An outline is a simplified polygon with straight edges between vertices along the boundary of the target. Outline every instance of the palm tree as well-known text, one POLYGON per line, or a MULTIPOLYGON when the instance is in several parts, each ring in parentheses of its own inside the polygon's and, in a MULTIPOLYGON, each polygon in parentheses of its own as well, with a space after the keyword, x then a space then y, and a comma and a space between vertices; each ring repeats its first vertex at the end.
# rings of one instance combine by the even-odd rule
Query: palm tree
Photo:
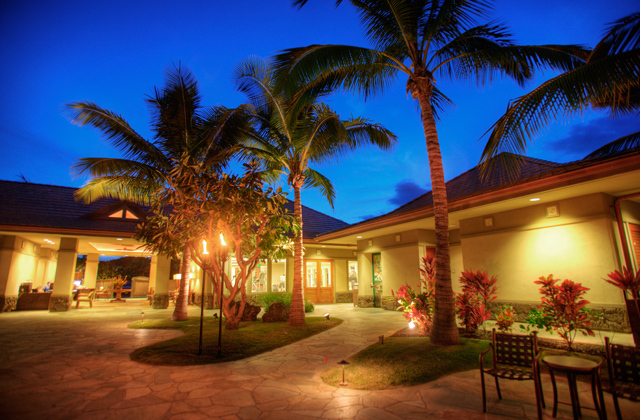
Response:
MULTIPOLYGON (((491 0, 349 0, 358 12, 366 33, 375 48, 369 48, 338 45, 315 45, 283 51, 276 59, 277 72, 287 94, 295 89, 306 92, 317 93, 341 87, 368 96, 384 92, 401 72, 407 77, 406 89, 419 104, 428 154, 433 197, 436 241, 436 296, 433 326, 430 335, 432 342, 439 344, 453 344, 459 341, 455 317, 450 265, 447 199, 442 161, 436 123, 437 111, 451 101, 438 88, 436 75, 441 80, 475 79, 479 85, 491 81, 495 74, 506 75, 522 85, 536 66, 548 66, 569 70, 575 66, 576 60, 569 52, 579 55, 581 48, 573 46, 555 46, 525 47, 515 45, 505 27, 495 24, 477 24, 477 19, 488 17, 491 6, 491 0)), ((302 7, 308 0, 294 0, 294 4, 302 7)), ((342 4, 342 0, 336 0, 336 5, 342 4)))
MULTIPOLYGON (((244 60, 237 68, 234 77, 239 90, 246 94, 254 110, 254 131, 249 137, 248 151, 262 160, 273 179, 283 174, 287 176, 287 183, 294 189, 294 215, 302 227, 301 190, 306 187, 318 188, 332 206, 335 195, 334 188, 328 179, 310 167, 311 164, 323 162, 363 145, 372 144, 388 150, 396 140, 396 136, 383 127, 362 118, 343 119, 325 104, 318 102, 315 95, 292 98, 277 88, 268 62, 258 58, 244 60)), ((303 287, 303 233, 302 228, 296 233, 294 240, 294 274, 289 326, 305 326, 303 287)))
MULTIPOLYGON (((559 118, 568 117, 589 108, 608 110, 612 117, 640 112, 640 13, 635 13, 610 24, 603 37, 594 48, 579 61, 579 65, 547 81, 529 93, 516 99, 504 115, 494 125, 482 156, 483 163, 490 165, 491 159, 503 151, 509 151, 519 154, 524 153, 527 143, 546 125, 559 118)), ((587 158, 593 158, 640 146, 640 132, 636 132, 616 140, 591 153, 587 158)))
MULTIPOLYGON (((166 177, 177 164, 187 158, 189 164, 198 164, 213 170, 221 170, 237 149, 239 128, 244 122, 244 108, 228 109, 220 106, 203 109, 200 105, 201 99, 196 80, 190 72, 178 66, 166 72, 166 80, 164 89, 155 89, 154 95, 146 98, 151 111, 151 125, 154 136, 153 140, 147 140, 140 135, 119 115, 90 102, 78 102, 65 105, 72 122, 80 126, 89 125, 101 131, 107 140, 123 154, 124 158, 82 158, 72 167, 75 175, 88 174, 92 177, 76 194, 76 199, 91 202, 102 197, 110 197, 149 205, 154 193, 166 186, 166 177)), ((172 320, 187 320, 188 288, 188 276, 190 265, 190 256, 186 244, 181 244, 183 249, 163 250, 170 254, 182 253, 181 275, 183 280, 172 320)))

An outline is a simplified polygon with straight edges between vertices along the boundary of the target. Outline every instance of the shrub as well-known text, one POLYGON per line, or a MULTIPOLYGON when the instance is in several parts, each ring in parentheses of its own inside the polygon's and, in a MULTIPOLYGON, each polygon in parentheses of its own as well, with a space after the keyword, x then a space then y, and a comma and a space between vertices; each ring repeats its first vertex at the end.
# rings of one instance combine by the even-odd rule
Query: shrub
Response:
POLYGON ((477 331, 478 327, 491 317, 491 313, 487 306, 488 303, 496 299, 497 286, 495 284, 498 279, 494 276, 489 278, 486 271, 481 271, 473 272, 468 270, 461 273, 460 281, 463 286, 462 288, 463 292, 455 295, 456 313, 462 324, 468 332, 473 332, 477 331))
MULTIPOLYGON (((266 292, 258 297, 258 303, 264 308, 265 312, 267 312, 272 303, 279 302, 283 303, 289 308, 291 304, 292 295, 290 293, 286 293, 266 292)), ((314 304, 311 301, 305 300, 304 304, 305 306, 305 312, 313 312, 315 308, 314 304)))
POLYGON ((311 301, 305 300, 304 304, 306 313, 313 312, 315 308, 314 304, 311 301))
POLYGON ((433 319, 435 292, 435 259, 431 256, 421 257, 422 266, 420 270, 422 279, 418 284, 418 289, 422 290, 421 293, 417 293, 407 284, 400 287, 397 294, 392 291, 392 295, 396 297, 400 306, 398 309, 403 311, 403 316, 408 320, 411 327, 417 326, 426 334, 429 332, 433 319))
POLYGON ((512 326, 515 321, 515 311, 513 307, 509 305, 504 305, 499 308, 496 317, 496 324, 499 330, 503 332, 511 332, 512 326))
POLYGON ((578 331, 585 335, 594 336, 591 326, 592 312, 585 307, 589 302, 582 297, 589 289, 579 284, 567 279, 558 285, 558 279, 554 279, 551 273, 547 278, 543 276, 533 283, 541 285, 540 289, 542 304, 537 307, 540 309, 538 323, 542 325, 546 324, 546 329, 551 332, 555 331, 565 340, 571 352, 572 344, 578 331))
POLYGON ((260 305, 264 308, 265 312, 267 312, 272 303, 279 302, 283 302, 288 308, 291 303, 291 294, 283 293, 268 292, 259 296, 259 301, 260 305))

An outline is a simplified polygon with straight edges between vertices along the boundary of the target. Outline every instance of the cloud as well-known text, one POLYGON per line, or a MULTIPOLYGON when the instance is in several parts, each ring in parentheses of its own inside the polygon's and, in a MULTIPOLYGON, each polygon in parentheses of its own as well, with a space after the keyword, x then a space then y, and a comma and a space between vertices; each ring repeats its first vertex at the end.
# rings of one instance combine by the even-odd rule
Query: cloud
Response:
POLYGON ((396 184, 394 188, 395 190, 395 195, 388 200, 389 203, 396 206, 400 206, 414 199, 429 191, 421 187, 412 181, 405 180, 396 184))
POLYGON ((563 138, 555 140, 549 143, 549 148, 555 152, 564 154, 573 155, 578 158, 581 158, 602 146, 623 136, 640 130, 640 119, 633 116, 627 116, 615 119, 603 118, 594 119, 584 124, 579 124, 572 125, 567 136, 563 138))

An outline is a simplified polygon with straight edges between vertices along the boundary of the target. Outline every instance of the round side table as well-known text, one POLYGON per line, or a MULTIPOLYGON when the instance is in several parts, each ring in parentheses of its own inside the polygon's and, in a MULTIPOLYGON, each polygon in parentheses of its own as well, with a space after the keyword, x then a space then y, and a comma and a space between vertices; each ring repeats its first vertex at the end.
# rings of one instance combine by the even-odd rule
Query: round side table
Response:
POLYGON ((594 361, 572 356, 544 356, 542 361, 549 369, 552 382, 554 398, 553 409, 553 417, 556 418, 558 401, 557 394, 557 387, 555 377, 555 372, 565 373, 567 377, 571 400, 571 403, 574 419, 581 419, 581 411, 576 381, 576 375, 590 375, 593 400, 597 412, 600 419, 606 420, 606 412, 600 378, 600 370, 603 363, 602 358, 599 363, 594 361))

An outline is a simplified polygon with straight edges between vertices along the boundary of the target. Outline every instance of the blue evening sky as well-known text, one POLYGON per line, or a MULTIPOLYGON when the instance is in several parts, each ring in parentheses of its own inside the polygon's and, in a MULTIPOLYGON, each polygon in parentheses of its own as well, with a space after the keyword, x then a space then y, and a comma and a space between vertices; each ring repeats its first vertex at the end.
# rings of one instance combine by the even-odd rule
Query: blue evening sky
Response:
MULTIPOLYGON (((4 0, 0 5, 0 57, 3 63, 0 74, 4 86, 0 109, 0 179, 18 181, 23 175, 29 182, 80 187, 87 178, 75 179, 69 175, 71 165, 81 157, 118 156, 95 129, 73 126, 63 114, 63 103, 88 100, 122 115, 140 133, 149 139, 149 114, 143 99, 157 87, 163 86, 163 71, 178 61, 191 70, 199 82, 205 106, 217 104, 234 107, 244 102, 243 96, 234 90, 230 74, 239 61, 251 55, 267 57, 284 48, 326 43, 366 45, 356 14, 346 2, 336 10, 333 1, 311 0, 302 10, 292 8, 289 0, 180 0, 112 0, 103 2, 24 0, 4 0)), ((344 116, 360 115, 381 123, 399 135, 399 145, 389 154, 369 147, 316 168, 332 180, 338 192, 334 210, 313 189, 302 192, 305 205, 351 223, 390 211, 430 188, 425 139, 416 105, 406 96, 404 76, 384 95, 365 103, 357 96, 338 94, 327 101, 344 116)), ((495 17, 509 26, 520 44, 571 43, 594 46, 603 33, 606 24, 638 10, 637 0, 542 0, 538 1, 498 0, 495 9, 495 17)), ((479 138, 505 110, 508 101, 526 92, 509 80, 496 80, 492 85, 479 88, 472 83, 439 83, 440 87, 455 103, 437 124, 447 180, 477 165, 484 143, 479 138)), ((588 113, 549 127, 530 147, 527 155, 560 163, 582 158, 591 151, 639 126, 637 118, 612 121, 602 114, 588 113)), ((532 88, 551 74, 545 74, 527 87, 532 88)))

